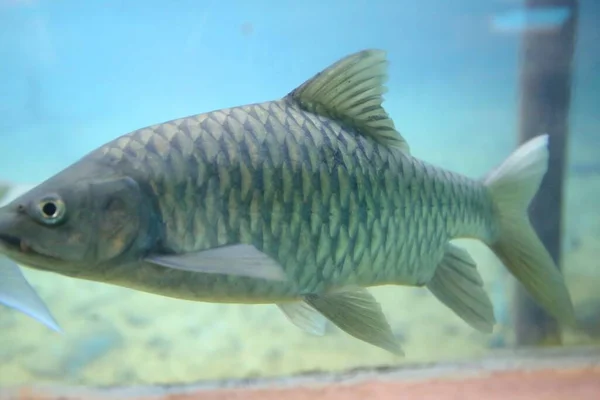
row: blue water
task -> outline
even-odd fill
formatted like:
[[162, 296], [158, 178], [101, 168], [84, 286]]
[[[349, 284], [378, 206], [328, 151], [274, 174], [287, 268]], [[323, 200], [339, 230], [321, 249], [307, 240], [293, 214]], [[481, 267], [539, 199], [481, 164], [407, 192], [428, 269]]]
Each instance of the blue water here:
[[[369, 47], [387, 50], [390, 63], [385, 107], [417, 156], [471, 176], [480, 176], [505, 157], [515, 145], [519, 119], [520, 34], [529, 29], [559, 29], [571, 13], [560, 8], [523, 13], [522, 1], [440, 0], [314, 0], [300, 1], [278, 0], [129, 0], [82, 1], [68, 0], [0, 0], [0, 179], [29, 184], [39, 183], [105, 142], [140, 127], [214, 109], [279, 98], [343, 56]], [[255, 346], [249, 334], [232, 331], [232, 324], [218, 320], [223, 308], [205, 308], [212, 319], [203, 321], [196, 305], [152, 298], [157, 309], [169, 310], [155, 317], [138, 309], [119, 309], [118, 299], [125, 292], [99, 285], [70, 283], [68, 288], [97, 288], [101, 302], [92, 308], [108, 323], [116, 322], [115, 333], [71, 339], [71, 352], [65, 350], [49, 368], [59, 365], [73, 378], [89, 365], [112, 365], [108, 357], [131, 359], [146, 353], [139, 346], [142, 339], [169, 355], [170, 365], [179, 366], [189, 354], [204, 354], [197, 359], [214, 361], [220, 345], [209, 346], [207, 337], [221, 339], [235, 336], [236, 345], [219, 362], [225, 374], [238, 372], [240, 351], [236, 346]], [[600, 176], [600, 86], [600, 1], [581, 0], [576, 54], [574, 59], [570, 130], [570, 168], [575, 180], [567, 196], [570, 202], [566, 224], [572, 249], [589, 257], [600, 236], [599, 213], [591, 214], [600, 196], [585, 180]], [[88, 301], [87, 289], [53, 289], [49, 283], [44, 290], [66, 329], [79, 329], [80, 313], [70, 311], [72, 304]], [[296, 351], [292, 341], [279, 350], [265, 351], [263, 366], [280, 357], [282, 365], [313, 365], [293, 357], [314, 356], [337, 343], [298, 339]], [[501, 324], [509, 325], [508, 282], [488, 286]], [[186, 359], [186, 370], [172, 379], [198, 379], [213, 369]], [[265, 330], [277, 338], [295, 330], [283, 322]], [[424, 333], [435, 347], [449, 336], [432, 329]], [[508, 340], [501, 335], [483, 338], [492, 347], [503, 347]], [[399, 323], [409, 342], [424, 334]], [[466, 338], [473, 332], [456, 321], [458, 328], [447, 329]], [[123, 313], [148, 322], [143, 329], [121, 317]], [[146, 307], [146, 299], [132, 293], [132, 303]], [[270, 323], [282, 316], [255, 311]], [[134, 367], [122, 376], [147, 376]], [[43, 355], [43, 345], [34, 341], [23, 347], [32, 346]], [[254, 320], [256, 334], [268, 322]], [[407, 308], [386, 304], [387, 313]], [[37, 360], [30, 347], [23, 357]], [[260, 358], [244, 353], [248, 364]], [[114, 377], [102, 375], [102, 383], [111, 383]], [[249, 375], [264, 368], [247, 366]], [[370, 358], [356, 356], [353, 366]], [[340, 356], [332, 365], [341, 366], [345, 356]], [[236, 319], [245, 323], [245, 313], [240, 311]], [[108, 298], [115, 302], [109, 308], [102, 308]], [[187, 326], [181, 329], [172, 327], [183, 320]], [[585, 271], [587, 280], [600, 278]], [[182, 330], [188, 332], [187, 339], [180, 337]], [[60, 338], [53, 337], [47, 341], [58, 343]], [[19, 365], [13, 371], [27, 370]], [[88, 371], [91, 382], [95, 374]]]
[[[0, 0], [0, 158], [0, 176], [16, 180], [40, 181], [106, 141], [141, 126], [207, 110], [280, 97], [315, 73], [345, 55], [364, 48], [375, 47], [389, 51], [390, 77], [386, 107], [417, 152], [429, 152], [427, 144], [440, 138], [450, 141], [471, 137], [481, 151], [512, 147], [516, 129], [519, 35], [495, 29], [494, 18], [518, 9], [519, 2], [505, 1], [362, 1], [206, 1], [105, 1], [97, 2]], [[598, 51], [578, 52], [575, 73], [573, 121], [583, 126], [576, 134], [585, 134], [585, 127], [597, 121], [595, 103], [600, 86], [597, 70], [600, 60]], [[580, 47], [589, 48], [600, 39], [596, 22], [600, 8], [593, 0], [581, 1]]]

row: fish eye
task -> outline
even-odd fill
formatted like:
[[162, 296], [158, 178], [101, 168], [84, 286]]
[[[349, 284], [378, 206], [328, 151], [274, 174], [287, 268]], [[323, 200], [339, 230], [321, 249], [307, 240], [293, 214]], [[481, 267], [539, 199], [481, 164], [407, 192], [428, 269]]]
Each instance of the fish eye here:
[[66, 209], [65, 203], [59, 197], [55, 195], [47, 196], [40, 200], [37, 207], [38, 213], [44, 222], [51, 224], [55, 224], [59, 222], [63, 219], [65, 215]]

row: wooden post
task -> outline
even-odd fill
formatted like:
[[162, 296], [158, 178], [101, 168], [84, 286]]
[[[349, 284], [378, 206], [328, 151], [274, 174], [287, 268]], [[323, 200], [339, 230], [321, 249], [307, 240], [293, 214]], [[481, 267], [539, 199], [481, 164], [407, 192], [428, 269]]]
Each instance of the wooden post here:
[[[525, 5], [530, 12], [537, 8], [554, 6], [565, 7], [571, 11], [565, 23], [552, 29], [542, 30], [526, 30], [523, 36], [521, 74], [520, 134], [519, 139], [521, 143], [533, 137], [543, 133], [549, 134], [549, 148], [550, 154], [549, 169], [543, 180], [539, 191], [533, 201], [529, 212], [534, 228], [560, 268], [561, 252], [562, 206], [564, 171], [568, 131], [568, 117], [570, 105], [571, 79], [571, 66], [573, 57], [578, 14], [578, 0], [526, 0]], [[518, 284], [515, 292], [514, 305], [516, 345], [561, 345], [561, 335], [556, 320], [544, 312]]]

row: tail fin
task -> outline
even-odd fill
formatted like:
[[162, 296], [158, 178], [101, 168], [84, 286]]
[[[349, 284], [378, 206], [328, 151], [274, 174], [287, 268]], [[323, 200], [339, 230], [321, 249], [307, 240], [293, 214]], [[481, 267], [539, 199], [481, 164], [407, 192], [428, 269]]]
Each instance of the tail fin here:
[[530, 203], [538, 189], [547, 170], [549, 156], [548, 147], [548, 136], [544, 134], [534, 138], [522, 145], [506, 159], [503, 163], [484, 178], [484, 183], [489, 189], [497, 210], [500, 233], [497, 241], [489, 245], [503, 263], [528, 291], [534, 299], [561, 323], [571, 326], [575, 325], [575, 315], [571, 299], [563, 277], [547, 250], [542, 243], [530, 223], [527, 211]]

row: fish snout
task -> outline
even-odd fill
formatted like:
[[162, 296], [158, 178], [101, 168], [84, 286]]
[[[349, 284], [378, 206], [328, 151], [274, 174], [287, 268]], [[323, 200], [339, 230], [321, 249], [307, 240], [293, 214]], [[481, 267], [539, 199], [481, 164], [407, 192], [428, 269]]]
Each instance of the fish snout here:
[[14, 207], [5, 206], [0, 209], [0, 250], [6, 250], [15, 248], [20, 249], [23, 244], [21, 237], [18, 231], [18, 223], [17, 223], [19, 215], [18, 210], [15, 210]]

